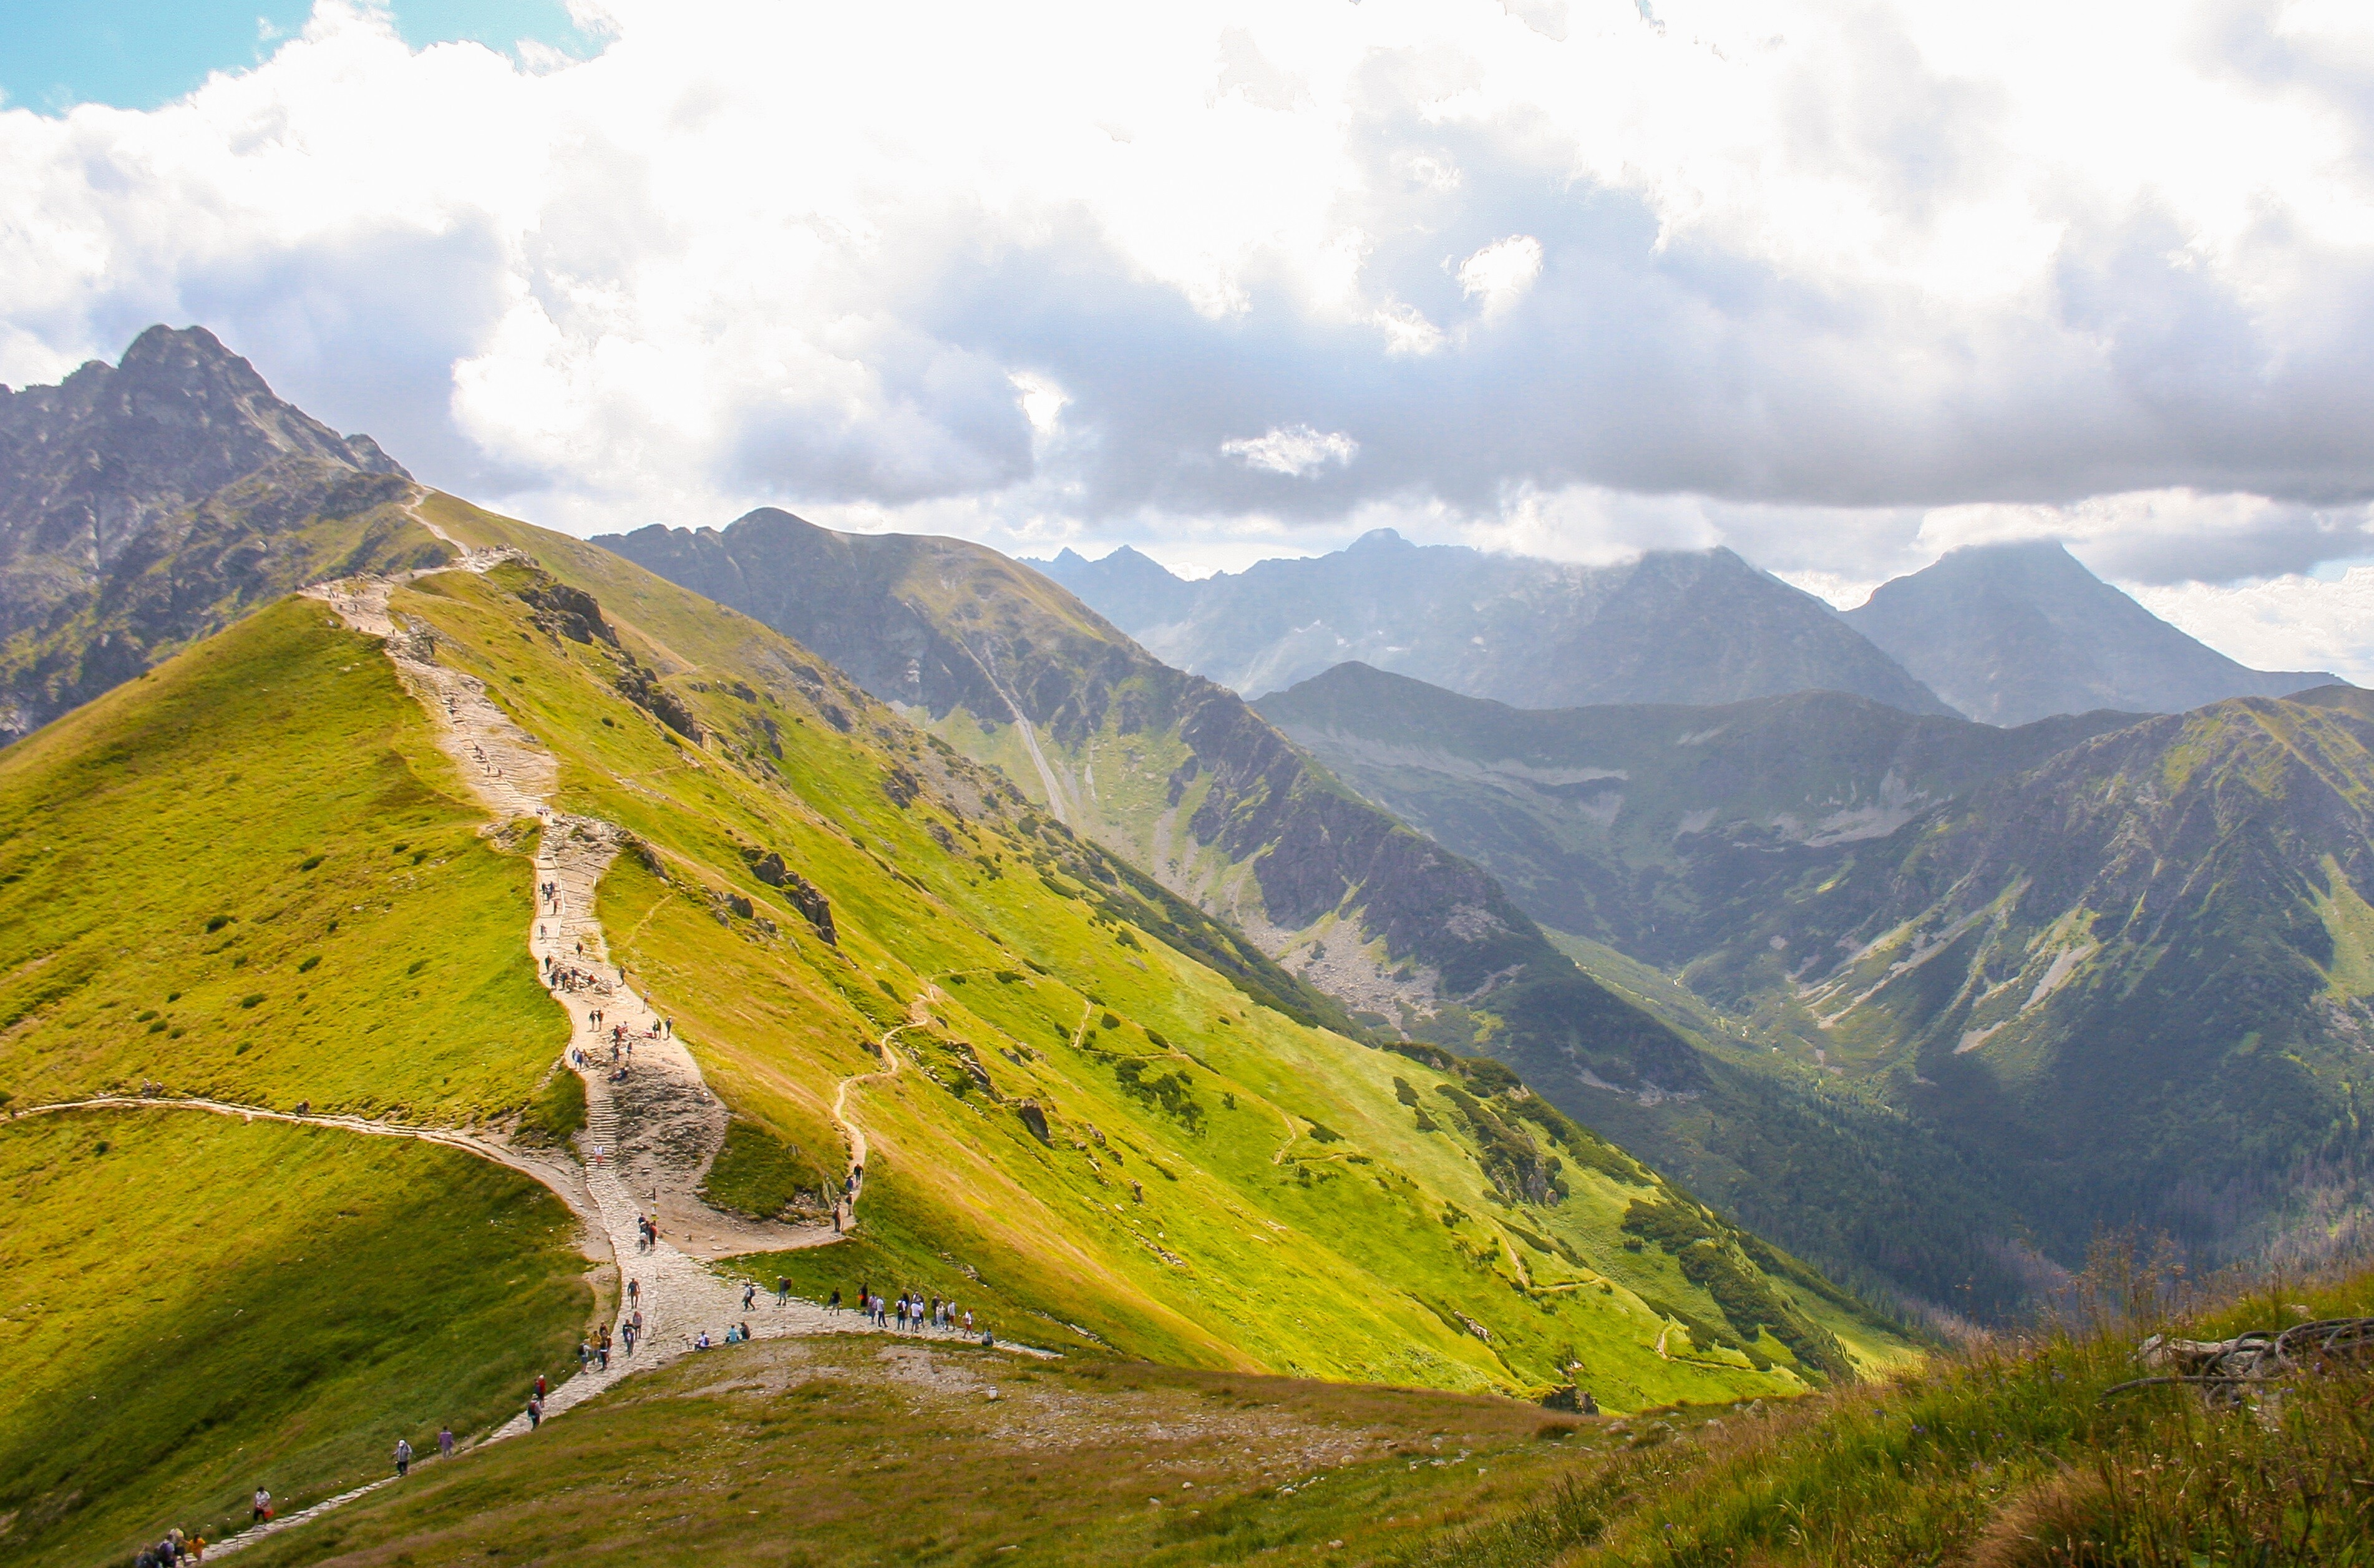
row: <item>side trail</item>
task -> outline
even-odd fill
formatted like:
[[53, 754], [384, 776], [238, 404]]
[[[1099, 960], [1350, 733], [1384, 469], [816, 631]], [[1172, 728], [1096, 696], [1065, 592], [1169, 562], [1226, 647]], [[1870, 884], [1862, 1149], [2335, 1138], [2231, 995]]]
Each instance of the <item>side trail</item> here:
[[[755, 1338], [870, 1331], [863, 1315], [795, 1300], [778, 1307], [768, 1291], [746, 1312], [740, 1284], [713, 1272], [701, 1261], [759, 1249], [779, 1251], [837, 1241], [833, 1229], [753, 1223], [718, 1213], [699, 1200], [696, 1187], [724, 1136], [727, 1115], [668, 1023], [610, 960], [593, 906], [598, 881], [626, 839], [611, 823], [553, 810], [557, 760], [494, 702], [477, 678], [438, 664], [429, 629], [396, 616], [389, 603], [396, 586], [440, 571], [484, 572], [505, 560], [528, 559], [516, 549], [468, 550], [431, 525], [462, 559], [425, 571], [338, 580], [300, 589], [357, 631], [380, 639], [401, 680], [434, 721], [437, 741], [493, 817], [488, 834], [532, 818], [541, 828], [535, 867], [537, 914], [527, 938], [541, 980], [571, 1020], [571, 1044], [558, 1070], [578, 1071], [588, 1101], [582, 1167], [454, 1129], [407, 1126], [337, 1115], [298, 1115], [201, 1101], [102, 1097], [38, 1110], [97, 1106], [182, 1107], [426, 1139], [466, 1149], [532, 1174], [569, 1204], [617, 1260], [620, 1320], [640, 1310], [644, 1327], [631, 1356], [614, 1341], [610, 1369], [593, 1364], [552, 1388], [544, 1399], [544, 1418], [556, 1417], [636, 1372], [652, 1370], [688, 1353], [703, 1331], [719, 1343], [727, 1326], [746, 1321]], [[230, 1553], [394, 1483], [391, 1476], [223, 1539], [209, 1555]], [[864, 1161], [864, 1134], [844, 1115], [851, 1079], [840, 1086], [834, 1114], [851, 1139], [852, 1169]], [[532, 1430], [524, 1412], [478, 1441], [508, 1440]], [[899, 1069], [886, 1035], [884, 1077]]]

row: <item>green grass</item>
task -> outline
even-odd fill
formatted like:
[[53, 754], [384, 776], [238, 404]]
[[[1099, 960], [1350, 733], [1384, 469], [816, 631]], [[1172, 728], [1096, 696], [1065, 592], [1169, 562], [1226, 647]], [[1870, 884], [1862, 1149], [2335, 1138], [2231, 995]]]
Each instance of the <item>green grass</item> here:
[[564, 1146], [587, 1126], [587, 1103], [584, 1081], [575, 1071], [558, 1066], [536, 1091], [513, 1128], [513, 1137], [523, 1144], [545, 1147]]
[[867, 1338], [762, 1342], [689, 1358], [534, 1433], [439, 1468], [257, 1550], [255, 1564], [600, 1561], [837, 1565], [1144, 1563], [1153, 1568], [1285, 1560], [1371, 1561], [1401, 1543], [1503, 1512], [1532, 1494], [1592, 1437], [1570, 1420], [1512, 1402], [1133, 1365], [1038, 1364], [963, 1347]]
[[1575, 1467], [1535, 1505], [1439, 1540], [1400, 1560], [1415, 1568], [1487, 1568], [1547, 1562], [1667, 1568], [1737, 1563], [1874, 1568], [1947, 1563], [2191, 1568], [2207, 1563], [2356, 1564], [2374, 1559], [2374, 1367], [2340, 1365], [2298, 1380], [2277, 1399], [2212, 1410], [2189, 1388], [2161, 1388], [2106, 1398], [2109, 1388], [2141, 1375], [2132, 1350], [2152, 1326], [2197, 1339], [2374, 1311], [2374, 1275], [2313, 1288], [2272, 1284], [2168, 1319], [2119, 1315], [2114, 1326], [2002, 1342], [1893, 1384], [1821, 1397], [1760, 1420], [1684, 1418], [1628, 1427], [1632, 1451]]
[[[1654, 1178], [1609, 1176], [1569, 1152], [1562, 1197], [1538, 1203], [1501, 1192], [1464, 1117], [1425, 1133], [1392, 1088], [1399, 1076], [1429, 1096], [1460, 1075], [1378, 1051], [1279, 1010], [1293, 999], [1252, 969], [1231, 979], [1195, 956], [1230, 935], [1134, 886], [1106, 853], [1032, 811], [1016, 790], [906, 725], [774, 633], [588, 546], [441, 501], [440, 525], [470, 542], [517, 544], [599, 599], [624, 648], [533, 631], [519, 594], [538, 589], [523, 568], [424, 579], [398, 605], [439, 630], [441, 658], [477, 675], [560, 760], [559, 806], [621, 823], [647, 847], [616, 861], [599, 893], [612, 950], [659, 1001], [731, 1110], [829, 1170], [841, 1143], [828, 1113], [838, 1083], [882, 1067], [868, 1045], [894, 1027], [906, 1070], [853, 1085], [848, 1101], [873, 1147], [862, 1229], [900, 1277], [970, 1268], [1019, 1314], [1018, 1338], [1072, 1324], [1125, 1353], [1188, 1364], [1467, 1388], [1545, 1389], [1581, 1362], [1615, 1407], [1802, 1391], [1804, 1369], [1784, 1350], [1760, 1371], [1744, 1350], [1680, 1338], [1651, 1298], [1712, 1324], [1722, 1309], [1663, 1252], [1627, 1250], [1621, 1220]], [[770, 853], [827, 895], [840, 941], [831, 948], [752, 868]], [[703, 732], [698, 745], [623, 694], [630, 665], [654, 672]], [[1900, 1341], [1824, 1305], [1866, 1366], [1903, 1355]], [[920, 996], [931, 1022], [903, 1027]]]
[[9, 1217], [0, 1245], [0, 1545], [16, 1562], [75, 1563], [123, 1555], [176, 1525], [218, 1539], [259, 1483], [290, 1509], [380, 1474], [398, 1435], [428, 1450], [441, 1421], [464, 1435], [509, 1417], [536, 1372], [560, 1373], [593, 1304], [567, 1209], [524, 1176], [454, 1150], [401, 1139], [162, 1109], [65, 1113], [0, 1124], [0, 1185]]
[[517, 1109], [569, 1038], [566, 1021], [539, 988], [523, 937], [533, 916], [527, 860], [477, 835], [484, 814], [467, 799], [376, 642], [326, 625], [323, 607], [294, 599], [266, 609], [0, 753], [0, 1087], [20, 1106], [161, 1082], [169, 1091], [287, 1109], [298, 1103], [417, 1122], [485, 1120]]
[[730, 1124], [725, 1138], [701, 1186], [701, 1197], [714, 1208], [761, 1220], [778, 1217], [797, 1202], [813, 1212], [828, 1208], [839, 1184], [835, 1173], [754, 1122], [738, 1119]]

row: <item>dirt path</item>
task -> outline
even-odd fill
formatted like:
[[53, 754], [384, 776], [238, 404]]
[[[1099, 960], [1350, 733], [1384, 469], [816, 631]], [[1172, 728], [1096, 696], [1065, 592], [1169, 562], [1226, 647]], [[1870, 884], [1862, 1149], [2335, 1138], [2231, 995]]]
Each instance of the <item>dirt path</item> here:
[[847, 1225], [855, 1225], [857, 1198], [862, 1194], [869, 1146], [863, 1126], [849, 1116], [847, 1103], [850, 1088], [872, 1079], [892, 1078], [899, 1071], [900, 1064], [892, 1043], [898, 1035], [912, 1029], [929, 1026], [928, 996], [917, 998], [910, 1007], [907, 1022], [886, 1031], [876, 1046], [885, 1064], [881, 1068], [847, 1077], [839, 1083], [831, 1107], [831, 1117], [842, 1132], [848, 1146], [852, 1185], [842, 1208]]

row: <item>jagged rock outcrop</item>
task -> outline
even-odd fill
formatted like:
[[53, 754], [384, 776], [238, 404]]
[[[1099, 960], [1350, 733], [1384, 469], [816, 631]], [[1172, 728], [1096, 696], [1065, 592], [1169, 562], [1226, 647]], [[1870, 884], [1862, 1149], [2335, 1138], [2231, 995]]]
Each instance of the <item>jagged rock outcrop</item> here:
[[414, 489], [405, 473], [367, 436], [344, 436], [276, 397], [253, 368], [204, 329], [153, 327], [139, 335], [115, 367], [90, 361], [55, 385], [0, 390], [0, 739], [11, 738], [149, 668], [159, 658], [277, 594], [317, 577], [421, 564], [445, 555], [427, 533], [394, 513]]

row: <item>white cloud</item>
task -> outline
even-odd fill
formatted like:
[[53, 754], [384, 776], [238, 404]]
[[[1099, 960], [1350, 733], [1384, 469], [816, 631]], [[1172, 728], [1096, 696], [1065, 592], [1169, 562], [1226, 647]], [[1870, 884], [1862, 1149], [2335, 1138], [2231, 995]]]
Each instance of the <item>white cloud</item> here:
[[1542, 271], [1543, 251], [1539, 241], [1528, 235], [1515, 235], [1494, 242], [1472, 253], [1459, 267], [1457, 276], [1463, 292], [1471, 298], [1479, 298], [1487, 317], [1506, 311], [1530, 289]]
[[1348, 466], [1359, 453], [1359, 442], [1343, 432], [1322, 432], [1305, 423], [1270, 430], [1260, 437], [1233, 439], [1221, 442], [1219, 451], [1254, 470], [1299, 477], [1317, 474], [1329, 465]]
[[2359, 565], [2331, 582], [2296, 574], [2231, 587], [2195, 583], [2174, 586], [2129, 584], [2122, 585], [2150, 610], [2229, 656], [2259, 669], [2329, 670], [2359, 686], [2374, 686], [2374, 565]]
[[832, 6], [817, 0], [571, 0], [600, 54], [518, 64], [474, 44], [409, 51], [369, 6], [329, 0], [264, 64], [153, 112], [0, 111], [0, 380], [51, 380], [159, 319], [211, 324], [288, 394], [345, 428], [370, 428], [428, 477], [567, 527], [712, 522], [761, 500], [868, 526], [941, 525], [1003, 542], [1160, 537], [1177, 558], [1338, 536], [1361, 516], [1408, 513], [1436, 532], [1573, 557], [1722, 538], [1775, 569], [1852, 582], [1917, 566], [1950, 543], [2028, 531], [2067, 537], [2098, 568], [2140, 582], [2266, 577], [2364, 554], [2374, 451], [2374, 58], [2362, 7], [2317, 0], [2262, 11], [2224, 1], [1951, 7], [1898, 0], [1669, 0], [1650, 26], [1632, 0], [1205, 0], [1176, 6]]

